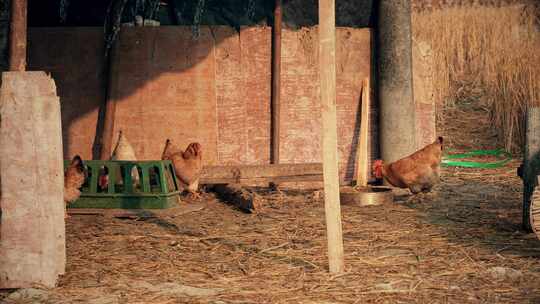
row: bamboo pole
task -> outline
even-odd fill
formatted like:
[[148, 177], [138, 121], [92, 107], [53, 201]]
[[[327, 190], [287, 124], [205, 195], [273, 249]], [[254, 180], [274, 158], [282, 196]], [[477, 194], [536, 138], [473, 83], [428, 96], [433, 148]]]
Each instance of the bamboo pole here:
[[9, 71], [25, 71], [26, 69], [27, 36], [27, 0], [11, 0], [11, 11], [9, 52]]
[[341, 218], [339, 188], [338, 158], [337, 147], [337, 126], [336, 103], [336, 76], [335, 47], [335, 4], [334, 0], [319, 0], [319, 54], [320, 86], [322, 117], [322, 145], [323, 171], [325, 202], [325, 207], [328, 247], [329, 269], [330, 273], [339, 273], [344, 271], [344, 259]]

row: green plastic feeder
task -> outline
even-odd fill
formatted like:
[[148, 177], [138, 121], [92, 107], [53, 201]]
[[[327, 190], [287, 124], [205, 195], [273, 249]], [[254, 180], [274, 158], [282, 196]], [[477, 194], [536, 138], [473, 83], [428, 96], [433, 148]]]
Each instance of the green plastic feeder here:
[[[173, 165], [170, 160], [150, 161], [114, 161], [88, 160], [83, 162], [86, 169], [86, 178], [81, 190], [81, 195], [79, 199], [67, 205], [68, 208], [97, 208], [126, 209], [162, 209], [173, 207], [178, 201], [180, 192]], [[99, 178], [108, 174], [108, 185], [103, 187], [99, 185]], [[138, 182], [132, 179], [132, 168], [137, 168]], [[70, 161], [65, 160], [64, 164], [65, 170], [69, 165]]]

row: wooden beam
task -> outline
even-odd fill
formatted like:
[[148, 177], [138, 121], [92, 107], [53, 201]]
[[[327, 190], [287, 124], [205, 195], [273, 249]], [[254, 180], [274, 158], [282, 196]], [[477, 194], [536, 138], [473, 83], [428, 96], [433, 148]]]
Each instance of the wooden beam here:
[[257, 182], [288, 182], [311, 181], [322, 181], [322, 163], [312, 163], [310, 164], [291, 164], [269, 165], [252, 165], [230, 166], [207, 166], [202, 169], [200, 180], [200, 184], [241, 184]]
[[319, 0], [319, 54], [320, 86], [322, 117], [322, 150], [324, 185], [325, 205], [328, 246], [329, 270], [332, 273], [339, 273], [344, 271], [344, 261], [339, 188], [338, 155], [337, 146], [337, 126], [336, 103], [336, 65], [335, 54], [336, 50], [335, 43], [335, 0]]
[[357, 154], [356, 163], [356, 184], [364, 187], [367, 186], [368, 180], [368, 172], [369, 152], [368, 148], [369, 126], [370, 96], [370, 83], [369, 78], [366, 78], [363, 83], [362, 91], [361, 110], [360, 116], [361, 116], [359, 137], [358, 142]]
[[279, 153], [280, 147], [280, 143], [279, 139], [280, 135], [280, 85], [281, 61], [281, 43], [282, 21], [282, 17], [281, 0], [275, 0], [274, 15], [274, 22], [272, 30], [272, 68], [271, 107], [271, 122], [272, 126], [271, 133], [271, 164], [279, 164], [280, 160]]
[[262, 206], [262, 198], [254, 193], [244, 188], [238, 184], [221, 184], [213, 187], [213, 189], [218, 195], [222, 199], [228, 203], [233, 205], [244, 211], [249, 212], [254, 212]]
[[[280, 164], [280, 102], [281, 56], [281, 44], [282, 22], [282, 0], [275, 0], [274, 11], [274, 18], [272, 30], [272, 54], [271, 93], [271, 150], [270, 152], [271, 164]], [[278, 183], [270, 183], [270, 188], [278, 188]]]
[[9, 53], [9, 71], [25, 71], [26, 69], [27, 36], [27, 0], [11, 0], [11, 11]]

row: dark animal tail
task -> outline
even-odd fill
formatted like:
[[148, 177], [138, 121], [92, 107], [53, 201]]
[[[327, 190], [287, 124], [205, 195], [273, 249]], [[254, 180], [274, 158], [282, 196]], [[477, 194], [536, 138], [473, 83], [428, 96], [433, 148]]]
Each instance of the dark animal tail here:
[[84, 165], [82, 159], [79, 155], [75, 155], [71, 162], [71, 165], [74, 166], [79, 170], [77, 171], [83, 172], [84, 170]]
[[169, 147], [171, 140], [168, 138], [167, 138], [161, 158], [163, 160], [168, 159], [169, 153]]
[[82, 159], [79, 155], [75, 155], [73, 159], [72, 160], [72, 164], [82, 164]]

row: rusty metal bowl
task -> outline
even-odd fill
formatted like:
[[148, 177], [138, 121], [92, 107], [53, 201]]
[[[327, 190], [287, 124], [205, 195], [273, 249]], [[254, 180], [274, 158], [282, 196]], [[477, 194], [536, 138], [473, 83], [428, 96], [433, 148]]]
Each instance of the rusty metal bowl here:
[[388, 187], [380, 186], [375, 186], [359, 187], [361, 186], [351, 187], [347, 186], [340, 189], [340, 198], [341, 204], [348, 205], [370, 206], [383, 204], [392, 203], [394, 199], [392, 188]]

